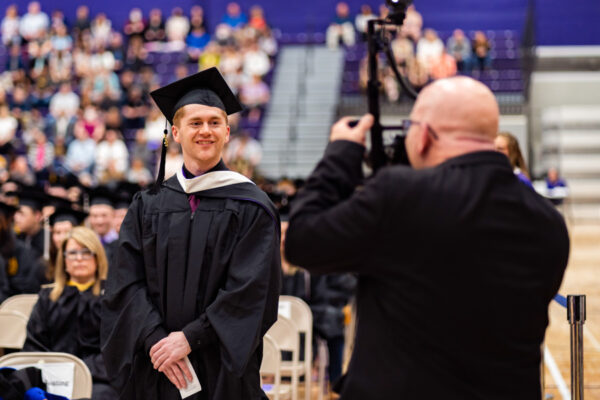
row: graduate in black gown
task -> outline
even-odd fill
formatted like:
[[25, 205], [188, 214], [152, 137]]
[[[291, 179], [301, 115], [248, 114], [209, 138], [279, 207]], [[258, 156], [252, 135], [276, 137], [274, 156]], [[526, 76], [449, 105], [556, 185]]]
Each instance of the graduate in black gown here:
[[27, 338], [22, 351], [63, 352], [72, 354], [82, 359], [91, 371], [94, 385], [93, 389], [92, 400], [113, 400], [117, 395], [110, 386], [100, 349], [100, 313], [103, 282], [106, 278], [108, 266], [103, 248], [96, 234], [90, 229], [83, 227], [75, 227], [69, 232], [59, 248], [55, 276], [55, 282], [53, 288], [45, 288], [40, 291], [38, 301], [34, 307], [27, 326]]
[[171, 124], [173, 137], [182, 146], [184, 165], [178, 173], [163, 183], [165, 147], [157, 184], [153, 189], [136, 194], [121, 227], [116, 266], [109, 273], [102, 317], [102, 349], [107, 368], [122, 399], [180, 399], [179, 387], [188, 386], [182, 380], [189, 375], [184, 360], [187, 355], [203, 389], [188, 399], [267, 399], [260, 386], [259, 370], [262, 358], [262, 337], [276, 319], [280, 285], [279, 224], [278, 214], [267, 196], [245, 177], [226, 168], [221, 160], [223, 147], [230, 137], [227, 115], [239, 111], [241, 107], [215, 67], [184, 79], [152, 93], [154, 99]]
[[31, 188], [21, 188], [21, 191], [9, 193], [11, 195], [17, 196], [19, 205], [14, 220], [15, 227], [18, 233], [16, 237], [28, 245], [35, 252], [37, 257], [41, 257], [44, 255], [45, 245], [44, 241], [45, 235], [45, 231], [43, 223], [44, 219], [42, 210], [48, 198], [42, 191]]
[[41, 284], [45, 283], [44, 273], [45, 267], [37, 255], [37, 252], [33, 251], [30, 246], [17, 239], [12, 227], [13, 217], [17, 210], [17, 208], [0, 201], [0, 303], [9, 297], [19, 294], [36, 293], [39, 291]]

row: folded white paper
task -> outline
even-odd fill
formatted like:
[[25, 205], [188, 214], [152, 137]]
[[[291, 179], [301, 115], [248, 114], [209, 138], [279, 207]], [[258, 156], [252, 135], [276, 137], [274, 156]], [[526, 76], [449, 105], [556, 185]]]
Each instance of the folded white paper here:
[[194, 369], [187, 355], [184, 360], [192, 375], [193, 379], [190, 382], [184, 373], [184, 378], [188, 386], [184, 389], [180, 389], [180, 393], [183, 400], [184, 399], [192, 395], [201, 391], [202, 389], [201, 385]]

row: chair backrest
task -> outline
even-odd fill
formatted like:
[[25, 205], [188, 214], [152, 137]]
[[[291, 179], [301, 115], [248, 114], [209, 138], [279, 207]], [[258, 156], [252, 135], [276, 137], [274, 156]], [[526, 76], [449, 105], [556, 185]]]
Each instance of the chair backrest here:
[[18, 311], [10, 310], [0, 310], [0, 348], [21, 349], [25, 342], [27, 334], [27, 329], [28, 317]]
[[290, 304], [291, 320], [295, 324], [299, 331], [304, 333], [304, 361], [309, 363], [308, 367], [312, 366], [311, 360], [313, 356], [312, 345], [313, 321], [313, 317], [312, 312], [308, 304], [298, 297], [283, 295], [279, 298], [279, 304], [286, 302]]
[[282, 356], [281, 355], [281, 351], [275, 340], [267, 333], [263, 338], [263, 356], [260, 369], [261, 379], [261, 386], [262, 384], [262, 375], [271, 375], [274, 377], [272, 389], [267, 391], [267, 394], [273, 394], [273, 399], [279, 399], [281, 380], [281, 372], [280, 372]]
[[284, 302], [288, 302], [290, 304], [291, 314], [290, 318], [301, 332], [303, 332], [306, 334], [312, 333], [313, 325], [313, 318], [312, 313], [309, 306], [301, 299], [297, 297], [292, 296], [282, 295], [279, 299], [280, 304]]
[[292, 353], [292, 362], [297, 363], [299, 359], [299, 331], [293, 322], [289, 319], [281, 315], [279, 315], [277, 320], [266, 333], [273, 339], [274, 339], [281, 351], [287, 351]]
[[277, 375], [280, 373], [281, 359], [281, 351], [275, 340], [268, 334], [266, 334], [263, 339], [263, 357], [260, 369], [260, 374]]
[[0, 306], [0, 310], [14, 310], [22, 312], [28, 319], [37, 301], [39, 296], [36, 294], [19, 294], [11, 297], [5, 300]]
[[69, 362], [75, 364], [74, 373], [74, 380], [73, 393], [71, 398], [75, 399], [80, 398], [91, 398], [93, 385], [92, 378], [89, 368], [82, 360], [75, 356], [67, 353], [45, 352], [21, 352], [8, 354], [0, 358], [0, 367], [4, 367], [46, 363], [64, 363]]

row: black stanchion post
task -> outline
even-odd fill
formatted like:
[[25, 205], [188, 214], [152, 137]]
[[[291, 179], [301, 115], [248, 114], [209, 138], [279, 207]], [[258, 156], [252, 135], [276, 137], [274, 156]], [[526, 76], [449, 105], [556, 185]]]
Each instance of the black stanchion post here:
[[567, 317], [571, 328], [570, 333], [571, 355], [571, 388], [572, 400], [583, 400], [584, 396], [583, 390], [584, 386], [583, 367], [583, 327], [586, 317], [586, 295], [567, 295]]

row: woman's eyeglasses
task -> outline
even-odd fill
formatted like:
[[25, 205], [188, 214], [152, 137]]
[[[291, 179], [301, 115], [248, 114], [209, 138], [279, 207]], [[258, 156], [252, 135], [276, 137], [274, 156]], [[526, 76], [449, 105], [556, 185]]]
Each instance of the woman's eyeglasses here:
[[68, 260], [75, 260], [81, 257], [81, 259], [86, 260], [93, 258], [95, 254], [91, 251], [88, 249], [84, 249], [80, 250], [74, 250], [66, 251], [65, 254], [65, 259]]

